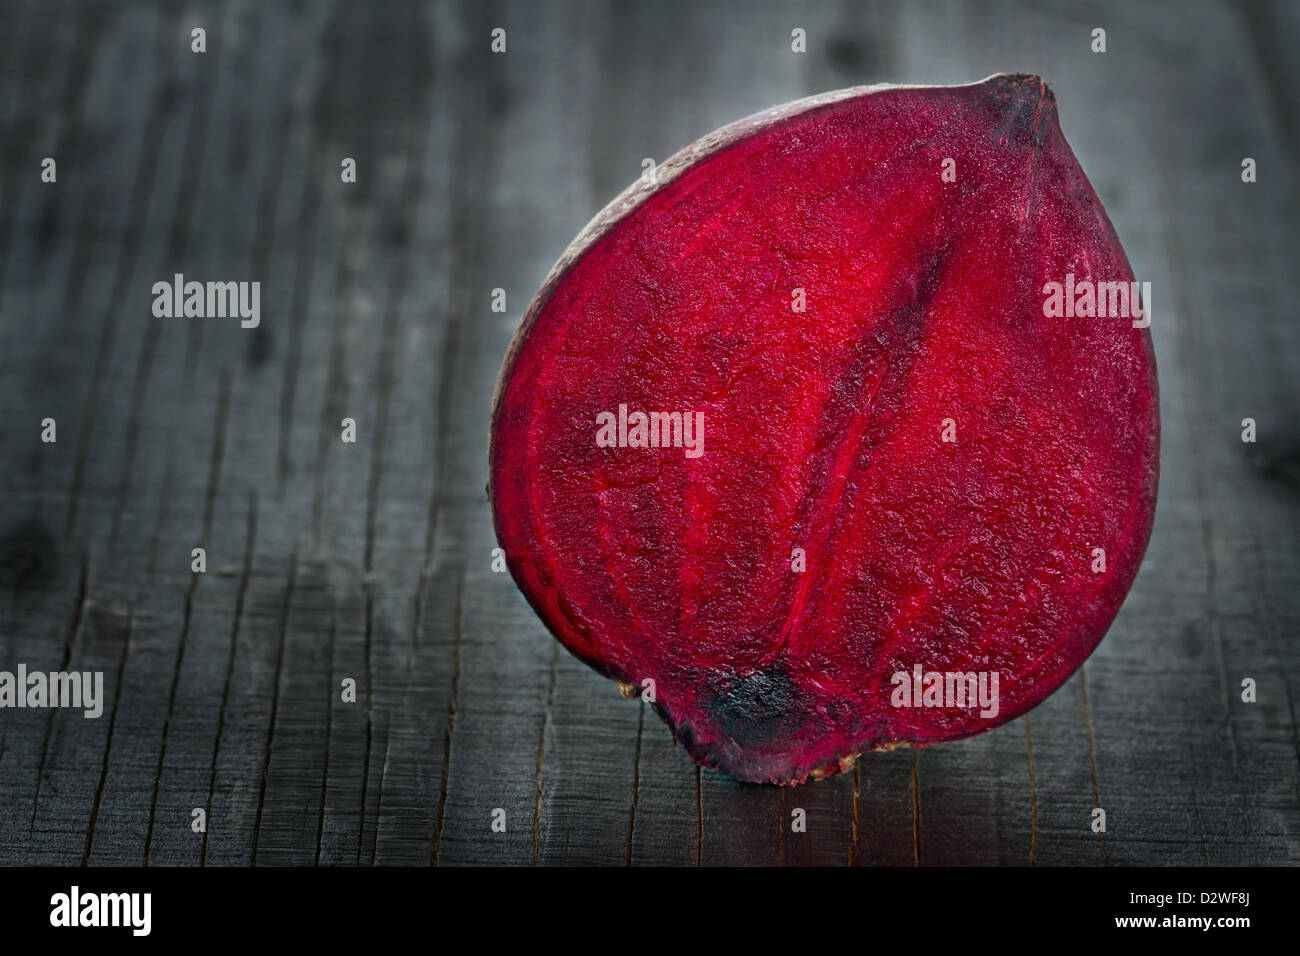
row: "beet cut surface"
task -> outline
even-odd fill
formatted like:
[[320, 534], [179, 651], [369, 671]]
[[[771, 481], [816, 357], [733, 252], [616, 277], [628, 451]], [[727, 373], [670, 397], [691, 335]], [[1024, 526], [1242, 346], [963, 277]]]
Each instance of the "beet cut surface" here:
[[[506, 359], [493, 408], [489, 487], [497, 534], [516, 582], [551, 631], [582, 661], [638, 691], [652, 678], [656, 709], [696, 760], [746, 781], [793, 783], [848, 767], [857, 753], [902, 744], [922, 746], [977, 734], [1021, 715], [1061, 686], [1100, 641], [1137, 573], [1156, 503], [1159, 434], [1156, 371], [1149, 333], [1126, 318], [1044, 318], [1045, 283], [1131, 281], [1134, 276], [1105, 211], [1061, 133], [1053, 95], [1038, 77], [1003, 75], [964, 87], [859, 87], [793, 103], [725, 127], [680, 153], [601, 212], [563, 256], [528, 309]], [[597, 415], [630, 411], [703, 412], [703, 455], [690, 458], [683, 448], [597, 447]], [[895, 707], [893, 673], [998, 672], [998, 715], [981, 718], [978, 707]], [[806, 570], [792, 570], [794, 548], [805, 550]], [[944, 160], [955, 160], [956, 182], [943, 181]], [[792, 310], [796, 289], [804, 289], [805, 311]]]

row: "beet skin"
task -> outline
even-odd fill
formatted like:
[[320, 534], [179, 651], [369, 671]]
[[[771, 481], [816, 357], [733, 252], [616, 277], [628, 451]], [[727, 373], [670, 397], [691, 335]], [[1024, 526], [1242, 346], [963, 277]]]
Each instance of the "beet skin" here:
[[922, 746], [977, 734], [1024, 713], [1061, 686], [1101, 640], [1136, 575], [1150, 531], [1156, 499], [1159, 434], [1156, 373], [1143, 298], [1110, 221], [1060, 130], [1054, 96], [1038, 77], [1001, 75], [967, 87], [859, 87], [793, 103], [728, 126], [688, 148], [618, 197], [574, 241], [529, 307], [506, 359], [493, 408], [489, 486], [497, 535], [517, 584], [556, 638], [586, 663], [647, 697], [696, 760], [746, 781], [793, 783], [848, 767], [860, 752], [904, 744]]

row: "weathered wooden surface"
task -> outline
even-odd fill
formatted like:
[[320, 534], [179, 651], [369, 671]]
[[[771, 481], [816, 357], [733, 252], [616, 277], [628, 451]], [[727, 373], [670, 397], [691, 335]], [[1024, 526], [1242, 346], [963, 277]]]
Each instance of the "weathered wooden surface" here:
[[[108, 701], [98, 721], [64, 710], [0, 710], [0, 863], [183, 864], [743, 863], [1278, 864], [1300, 860], [1296, 638], [1300, 620], [1300, 327], [1297, 323], [1297, 8], [1294, 4], [726, 3], [98, 3], [4, 0], [0, 28], [0, 668], [103, 670]], [[1066, 133], [1105, 202], [1140, 277], [1153, 282], [1163, 407], [1163, 474], [1156, 531], [1140, 578], [1110, 635], [1080, 673], [1030, 716], [966, 743], [865, 757], [851, 774], [791, 790], [742, 786], [693, 766], [654, 715], [561, 651], [489, 556], [495, 544], [484, 492], [489, 401], [504, 349], [522, 308], [571, 236], [642, 167], [729, 120], [808, 93], [871, 81], [955, 83], [1009, 70], [1041, 72], [1054, 84]], [[262, 326], [247, 331], [232, 319], [153, 319], [150, 286], [177, 271], [195, 279], [262, 281]], [[342, 157], [357, 158], [359, 183], [339, 182]], [[190, 573], [190, 549], [206, 547], [208, 573]], [[508, 53], [489, 52], [492, 28], [507, 29]], [[1240, 182], [1244, 156], [1258, 160], [1259, 183]], [[792, 809], [808, 810], [808, 833], [789, 832]], [[357, 444], [339, 441], [341, 418], [357, 420]], [[57, 184], [39, 181], [44, 156], [57, 158]], [[1107, 29], [1108, 53], [1089, 51], [1092, 28]], [[190, 52], [192, 27], [206, 28], [208, 53]], [[1257, 445], [1239, 440], [1246, 416], [1260, 423]], [[1090, 829], [1092, 807], [1108, 812], [1104, 838]], [[1245, 676], [1258, 681], [1258, 703], [1239, 700]], [[793, 28], [807, 30], [808, 53], [790, 52]], [[345, 677], [358, 681], [358, 703], [339, 701]], [[38, 439], [45, 417], [57, 419], [57, 444]], [[507, 291], [508, 314], [490, 311], [492, 289]], [[208, 833], [191, 831], [193, 809], [208, 812]], [[490, 831], [493, 808], [506, 810], [507, 832]]]

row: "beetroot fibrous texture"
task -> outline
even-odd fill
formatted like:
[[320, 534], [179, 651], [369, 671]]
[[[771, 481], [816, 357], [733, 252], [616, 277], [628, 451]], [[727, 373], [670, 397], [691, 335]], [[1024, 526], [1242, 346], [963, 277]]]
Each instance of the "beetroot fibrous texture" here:
[[[499, 381], [491, 431], [490, 494], [497, 534], [516, 582], [552, 633], [576, 656], [644, 696], [696, 760], [746, 781], [792, 783], [845, 768], [862, 752], [903, 744], [923, 746], [980, 733], [1023, 714], [1061, 686], [1102, 639], [1135, 577], [1152, 526], [1158, 471], [1159, 422], [1154, 354], [1136, 302], [1129, 315], [1047, 312], [1048, 284], [1130, 283], [1136, 280], [1102, 205], [1061, 133], [1054, 96], [1037, 76], [1005, 75], [963, 87], [865, 88], [799, 101], [722, 129], [679, 154], [610, 205], [569, 248], [526, 313]], [[653, 438], [637, 425], [657, 412]]]

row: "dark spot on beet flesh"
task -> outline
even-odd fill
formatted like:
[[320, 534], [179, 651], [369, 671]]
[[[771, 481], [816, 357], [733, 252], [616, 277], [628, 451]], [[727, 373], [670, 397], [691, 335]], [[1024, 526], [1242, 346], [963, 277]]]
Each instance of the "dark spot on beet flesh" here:
[[802, 692], [789, 674], [778, 664], [767, 669], [724, 679], [710, 706], [712, 714], [726, 734], [741, 745], [757, 744], [797, 730], [806, 720], [810, 702], [809, 695]]

